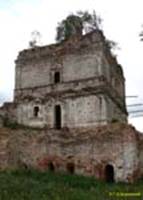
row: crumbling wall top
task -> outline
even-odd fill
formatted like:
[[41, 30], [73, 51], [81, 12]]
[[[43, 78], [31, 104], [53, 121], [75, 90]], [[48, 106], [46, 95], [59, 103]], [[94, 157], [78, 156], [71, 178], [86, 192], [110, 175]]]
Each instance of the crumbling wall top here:
[[19, 60], [19, 62], [33, 58], [43, 58], [44, 56], [49, 57], [57, 55], [59, 56], [62, 55], [62, 56], [68, 53], [75, 53], [80, 50], [81, 51], [85, 48], [90, 48], [94, 43], [94, 45], [97, 44], [97, 47], [102, 46], [103, 46], [105, 42], [105, 38], [102, 32], [98, 30], [98, 31], [96, 30], [86, 34], [79, 38], [79, 37], [74, 36], [72, 37], [68, 40], [66, 40], [60, 43], [53, 44], [40, 47], [39, 46], [33, 47], [35, 48], [26, 49], [20, 52], [16, 61], [16, 64]]

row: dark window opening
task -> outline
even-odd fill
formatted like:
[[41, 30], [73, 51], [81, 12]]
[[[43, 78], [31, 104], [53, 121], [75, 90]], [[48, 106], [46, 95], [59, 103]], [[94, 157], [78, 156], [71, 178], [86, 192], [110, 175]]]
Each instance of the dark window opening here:
[[74, 163], [68, 163], [67, 166], [67, 170], [70, 174], [74, 174], [75, 168]]
[[59, 83], [60, 81], [60, 72], [55, 72], [54, 77], [54, 83]]
[[49, 163], [48, 164], [48, 170], [54, 172], [55, 170], [55, 168], [52, 162], [51, 162]]
[[60, 105], [56, 105], [55, 108], [55, 128], [57, 129], [61, 129], [61, 109]]
[[38, 117], [39, 111], [39, 107], [37, 106], [35, 106], [33, 110], [33, 115], [34, 117]]
[[112, 165], [106, 165], [105, 170], [105, 178], [107, 182], [114, 182], [114, 169]]

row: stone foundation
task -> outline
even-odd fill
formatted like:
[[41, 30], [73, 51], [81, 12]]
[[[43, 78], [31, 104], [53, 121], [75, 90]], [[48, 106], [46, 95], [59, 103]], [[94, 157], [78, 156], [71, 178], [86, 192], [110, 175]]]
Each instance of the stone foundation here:
[[[63, 129], [59, 130], [49, 129], [38, 130], [24, 129], [15, 130], [5, 129], [0, 129], [0, 153], [1, 159], [0, 165], [1, 169], [6, 168], [33, 168], [41, 170], [50, 170], [58, 172], [62, 171], [73, 174], [79, 174], [87, 176], [92, 176], [102, 180], [107, 180], [109, 175], [113, 177], [116, 182], [133, 182], [141, 176], [141, 165], [139, 158], [142, 152], [139, 152], [139, 134], [133, 127], [122, 124], [115, 123], [107, 126], [87, 129], [88, 128], [72, 129]], [[110, 174], [110, 169], [111, 167], [112, 174]]]

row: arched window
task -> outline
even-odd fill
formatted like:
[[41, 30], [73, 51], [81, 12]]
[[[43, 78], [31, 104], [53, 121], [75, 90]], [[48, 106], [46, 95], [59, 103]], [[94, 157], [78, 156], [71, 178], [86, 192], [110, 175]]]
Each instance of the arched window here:
[[55, 128], [57, 129], [61, 129], [61, 109], [60, 105], [56, 105], [55, 108], [55, 114], [54, 112], [55, 116], [54, 119], [55, 117]]
[[74, 163], [68, 163], [67, 166], [67, 170], [70, 174], [74, 174], [75, 168], [75, 167]]
[[33, 110], [33, 115], [34, 117], [38, 117], [39, 111], [39, 106], [35, 106]]
[[59, 83], [60, 81], [60, 72], [55, 72], [54, 75], [54, 83]]
[[114, 182], [114, 170], [113, 166], [108, 164], [107, 166], [106, 164], [105, 171], [105, 178], [107, 182]]

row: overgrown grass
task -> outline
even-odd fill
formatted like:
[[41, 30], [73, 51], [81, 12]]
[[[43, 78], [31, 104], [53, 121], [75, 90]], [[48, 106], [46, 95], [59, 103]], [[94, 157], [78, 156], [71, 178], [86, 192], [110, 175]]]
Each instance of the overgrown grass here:
[[[113, 184], [95, 180], [94, 178], [89, 178], [81, 176], [61, 174], [46, 172], [30, 171], [22, 170], [20, 171], [13, 171], [0, 172], [0, 200], [95, 200], [124, 199], [139, 200], [143, 199], [143, 181], [140, 181], [134, 184], [127, 184], [123, 183]], [[133, 196], [127, 197], [117, 197], [118, 192], [127, 193], [135, 193], [140, 192], [142, 196], [138, 197]]]

